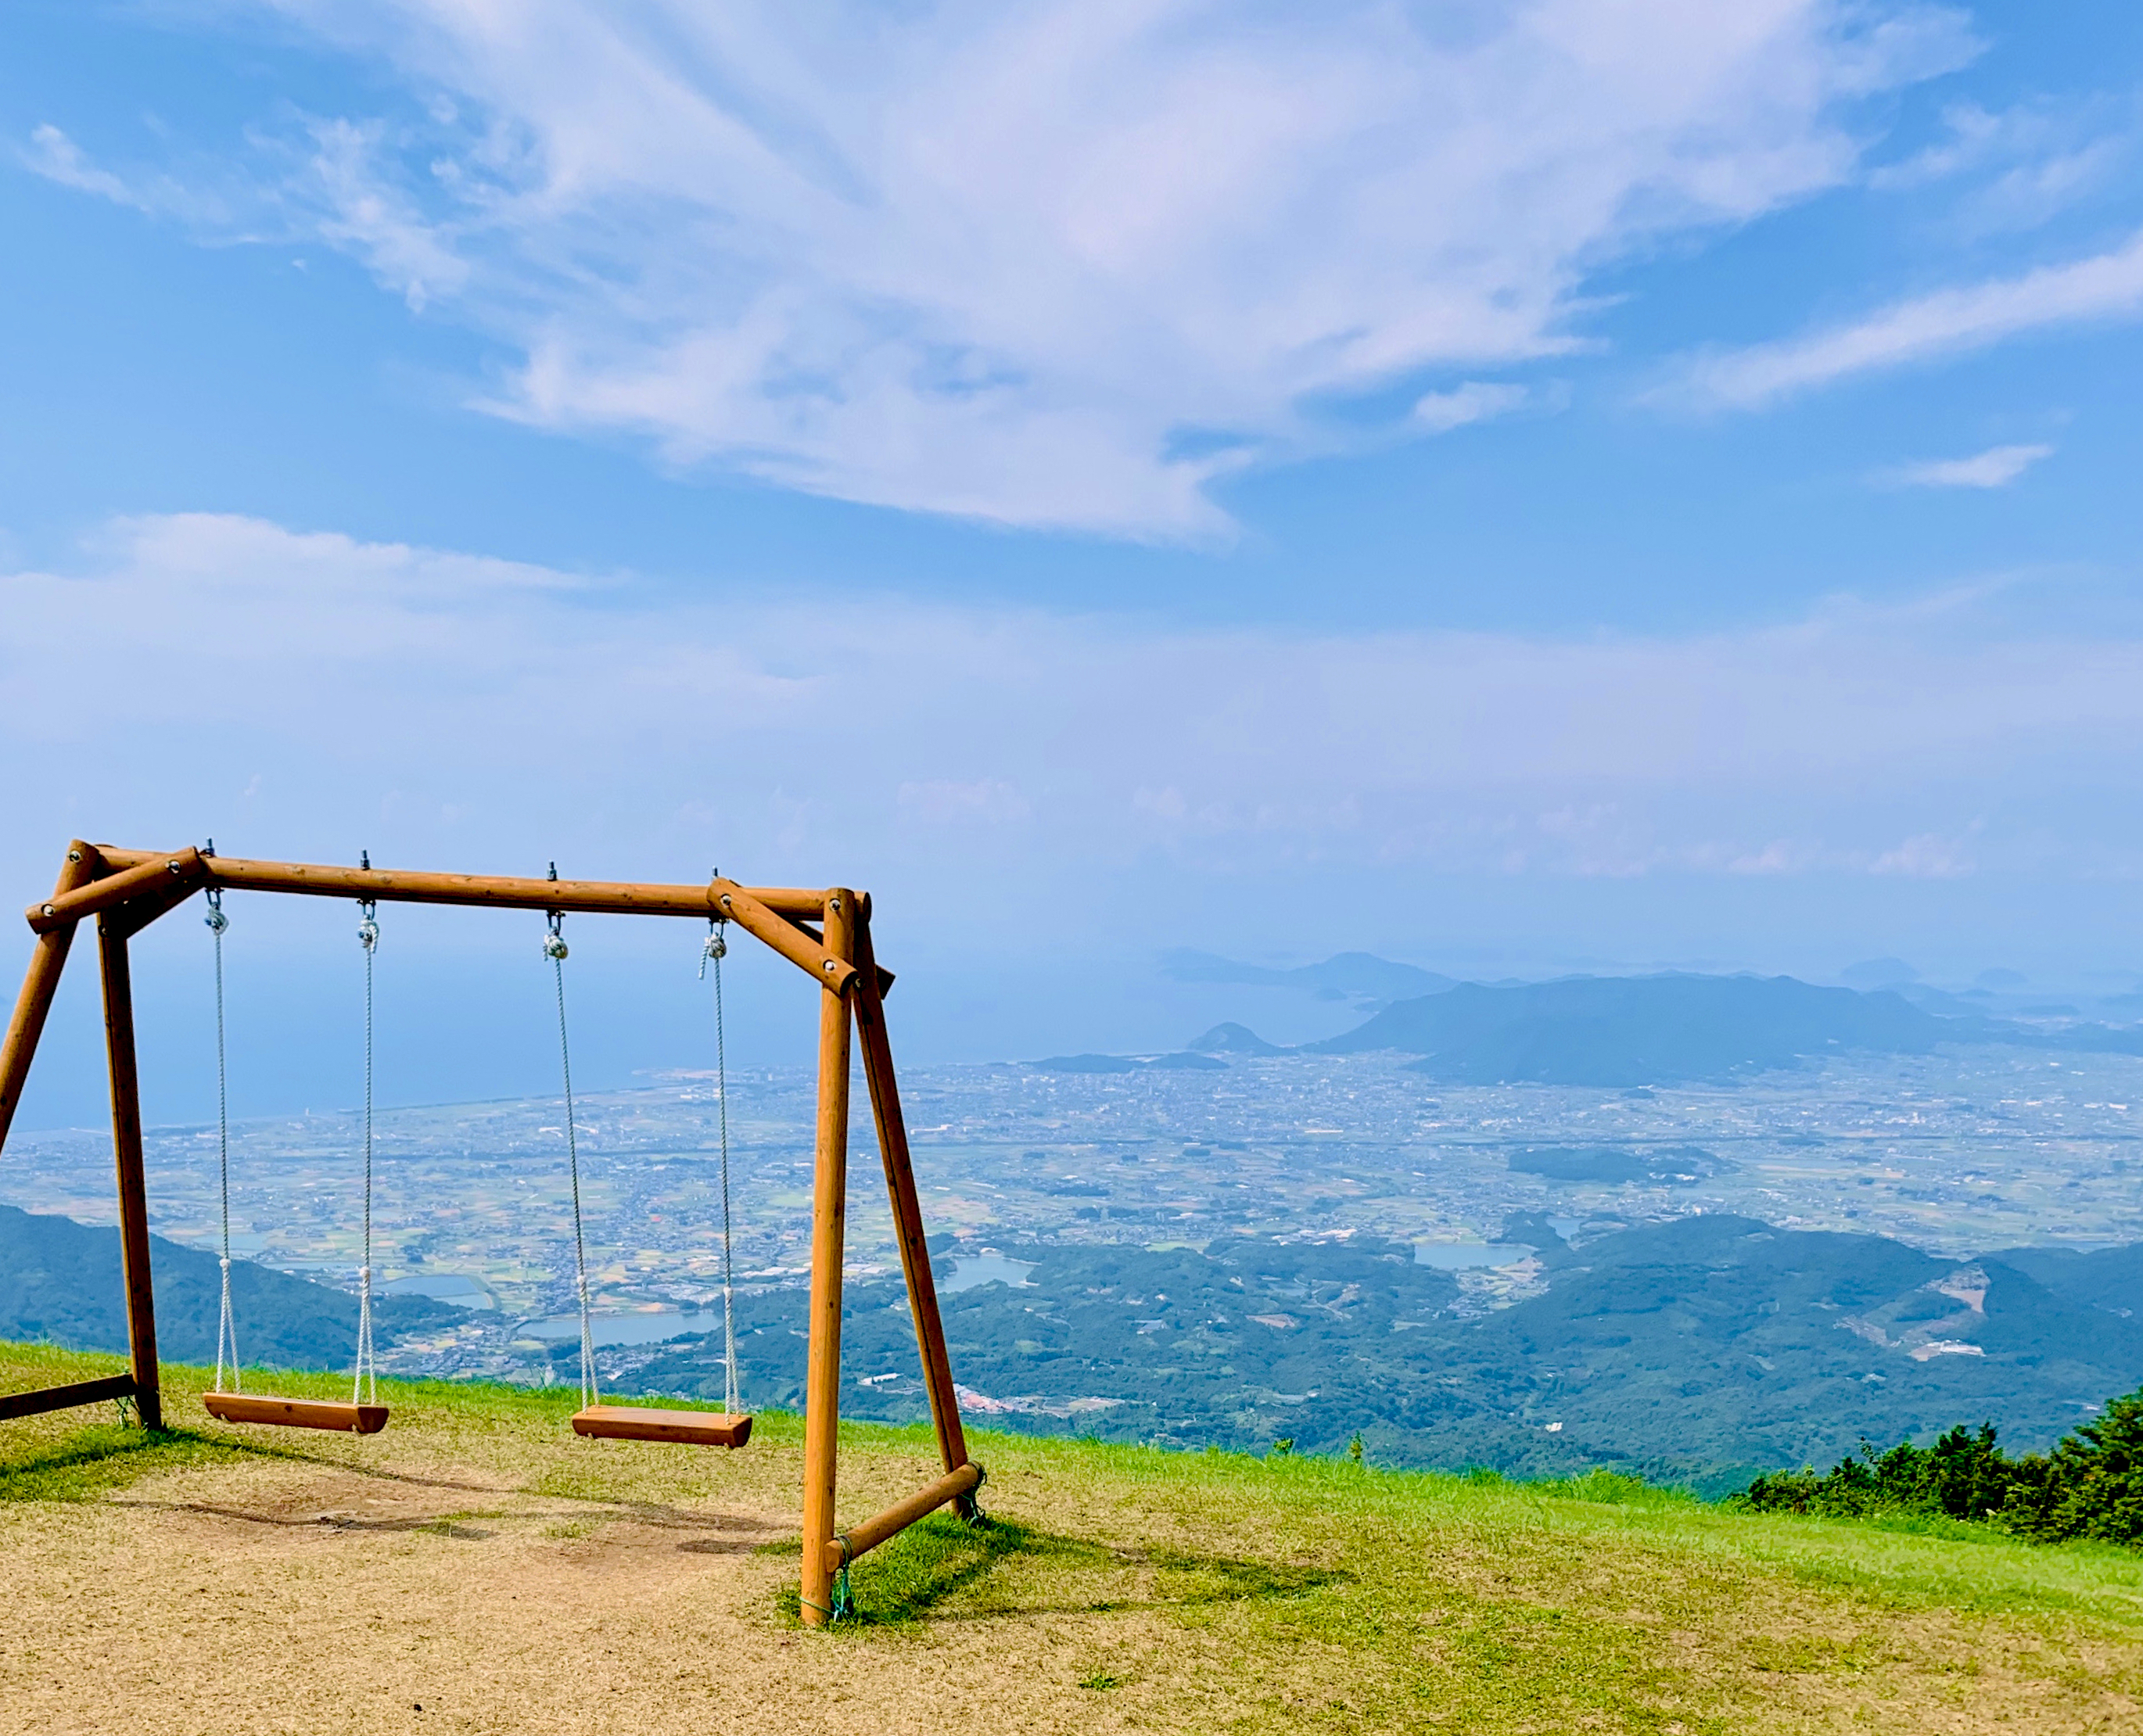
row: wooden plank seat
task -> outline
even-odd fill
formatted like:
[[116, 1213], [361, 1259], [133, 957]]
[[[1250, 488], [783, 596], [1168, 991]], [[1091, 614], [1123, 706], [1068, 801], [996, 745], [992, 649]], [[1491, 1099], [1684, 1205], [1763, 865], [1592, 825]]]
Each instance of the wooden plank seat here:
[[573, 1431], [584, 1437], [669, 1442], [735, 1448], [745, 1446], [750, 1437], [752, 1416], [651, 1407], [598, 1405], [582, 1408], [572, 1417]]
[[203, 1403], [210, 1414], [223, 1421], [312, 1428], [369, 1435], [380, 1432], [389, 1422], [389, 1408], [383, 1405], [304, 1400], [213, 1392], [203, 1394]]

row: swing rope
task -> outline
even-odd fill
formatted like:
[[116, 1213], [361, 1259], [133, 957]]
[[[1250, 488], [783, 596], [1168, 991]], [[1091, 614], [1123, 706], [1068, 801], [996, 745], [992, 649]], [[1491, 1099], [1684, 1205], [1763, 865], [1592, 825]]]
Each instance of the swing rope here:
[[[562, 912], [549, 913], [549, 927], [542, 949], [554, 966], [565, 1104], [565, 1128], [568, 1145], [577, 1288], [581, 1330], [581, 1386], [582, 1409], [594, 1407], [599, 1402], [585, 1244], [562, 966], [569, 951], [562, 936]], [[555, 863], [551, 867], [551, 878], [557, 878]]]
[[216, 1052], [218, 1077], [221, 1292], [214, 1391], [223, 1392], [227, 1350], [232, 1393], [242, 1392], [231, 1290], [230, 1225], [228, 1150], [228, 1118], [223, 943], [229, 921], [222, 908], [220, 888], [210, 888], [206, 893], [210, 913], [204, 920], [214, 936]]
[[722, 1236], [723, 1309], [725, 1360], [725, 1413], [733, 1416], [740, 1414], [740, 1389], [734, 1316], [730, 1143], [727, 1110], [725, 1035], [722, 962], [727, 951], [723, 918], [712, 918], [700, 964], [700, 975], [704, 979], [709, 962], [713, 962], [717, 1044], [717, 1078]]
[[365, 1002], [364, 1069], [364, 1216], [362, 1264], [359, 1269], [360, 1305], [352, 1403], [378, 1402], [372, 1317], [374, 1120], [374, 956], [379, 936], [373, 901], [361, 902], [362, 919], [357, 934], [364, 953]]

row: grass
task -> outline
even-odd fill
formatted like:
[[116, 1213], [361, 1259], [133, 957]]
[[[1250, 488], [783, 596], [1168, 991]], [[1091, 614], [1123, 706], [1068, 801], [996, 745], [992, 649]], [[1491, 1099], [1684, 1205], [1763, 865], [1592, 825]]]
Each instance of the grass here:
[[[829, 1681], [903, 1683], [883, 1729], [1443, 1729], [1487, 1732], [2022, 1729], [2083, 1731], [2135, 1724], [2143, 1691], [2143, 1554], [2102, 1546], [2031, 1546], [1987, 1527], [1924, 1519], [1856, 1523], [1749, 1513], [1602, 1473], [1557, 1483], [1394, 1472], [1340, 1459], [1200, 1453], [979, 1433], [984, 1522], [935, 1515], [854, 1565], [854, 1619], [810, 1635], [796, 1630], [798, 1418], [763, 1413], [750, 1447], [733, 1456], [577, 1440], [566, 1426], [575, 1394], [446, 1383], [391, 1382], [394, 1423], [371, 1443], [196, 1422], [200, 1371], [166, 1369], [168, 1431], [153, 1435], [85, 1412], [0, 1425], [0, 1554], [22, 1609], [47, 1611], [44, 1660], [82, 1632], [81, 1588], [115, 1549], [194, 1577], [208, 1526], [232, 1607], [250, 1610], [277, 1584], [298, 1587], [280, 1645], [230, 1668], [334, 1669], [359, 1653], [389, 1673], [466, 1640], [468, 1654], [427, 1706], [477, 1689], [530, 1722], [469, 1712], [467, 1729], [552, 1729], [526, 1708], [601, 1689], [558, 1729], [604, 1729], [705, 1709], [681, 1687], [715, 1650], [750, 1674], [754, 1717], [802, 1716]], [[844, 1428], [842, 1513], [865, 1512], [919, 1485], [933, 1469], [927, 1429]], [[109, 1372], [110, 1359], [0, 1346], [0, 1391]], [[213, 1678], [199, 1595], [172, 1602], [156, 1668]], [[307, 1597], [330, 1580], [365, 1618], [309, 1639]], [[519, 1684], [497, 1636], [527, 1632], [533, 1687]], [[330, 1394], [332, 1377], [276, 1377], [278, 1391]], [[559, 1596], [561, 1574], [603, 1597]], [[174, 1702], [172, 1729], [208, 1711]], [[422, 1640], [393, 1637], [427, 1610]]]

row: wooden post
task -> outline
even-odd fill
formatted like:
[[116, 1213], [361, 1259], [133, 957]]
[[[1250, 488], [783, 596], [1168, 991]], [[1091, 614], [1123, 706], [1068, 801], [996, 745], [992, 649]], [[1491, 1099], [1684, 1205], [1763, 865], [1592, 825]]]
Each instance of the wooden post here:
[[[864, 913], [855, 930], [855, 959], [858, 967], [855, 1013], [863, 1060], [931, 1411], [945, 1469], [949, 1473], [968, 1463], [968, 1453], [950, 1366], [883, 1013], [869, 917]], [[972, 1508], [971, 1485], [955, 1496], [964, 1513]]]
[[142, 1426], [154, 1430], [162, 1426], [136, 1068], [127, 944], [113, 913], [99, 917], [99, 937], [114, 1130], [114, 1144], [122, 1259], [135, 1397]]
[[[39, 936], [0, 1051], [0, 1149], [3, 1146], [73, 938], [74, 925]], [[52, 896], [56, 899], [88, 883], [98, 865], [97, 852], [79, 839], [71, 843]]]
[[[825, 1552], [834, 1531], [850, 1059], [849, 1004], [838, 987], [822, 989], [803, 1492], [800, 1615], [805, 1625], [821, 1626], [831, 1618], [831, 1576]], [[826, 954], [846, 963], [851, 957], [855, 898], [848, 889], [829, 890], [824, 909], [824, 938]]]

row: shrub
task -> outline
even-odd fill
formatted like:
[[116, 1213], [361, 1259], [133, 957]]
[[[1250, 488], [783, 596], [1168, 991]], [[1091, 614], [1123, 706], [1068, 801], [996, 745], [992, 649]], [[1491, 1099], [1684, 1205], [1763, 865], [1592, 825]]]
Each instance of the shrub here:
[[1953, 1427], [1926, 1448], [1904, 1442], [1881, 1453], [1864, 1441], [1860, 1452], [1819, 1475], [1811, 1467], [1759, 1476], [1737, 1501], [1750, 1509], [1852, 1519], [1887, 1513], [1939, 1516], [1993, 1522], [2033, 1541], [2056, 1541], [2081, 1538], [2129, 1544], [2143, 1543], [2143, 1389], [2110, 1402], [2101, 1416], [2059, 1442], [2051, 1453], [2009, 1459], [2000, 1450], [1994, 1425]]

